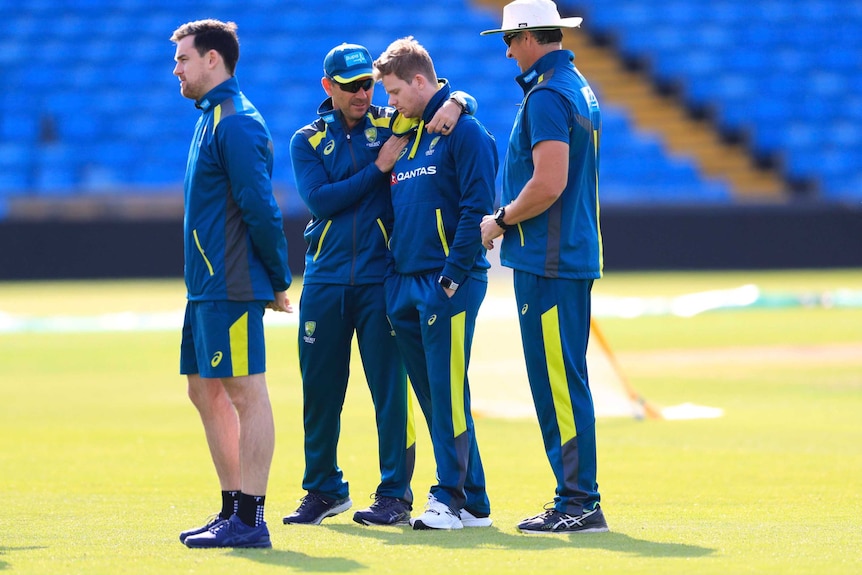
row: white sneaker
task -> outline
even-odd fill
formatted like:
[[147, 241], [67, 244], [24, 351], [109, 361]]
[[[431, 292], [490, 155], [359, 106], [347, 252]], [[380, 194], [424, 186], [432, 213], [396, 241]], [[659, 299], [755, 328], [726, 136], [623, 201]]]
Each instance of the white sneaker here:
[[424, 513], [418, 517], [410, 519], [414, 530], [440, 529], [445, 530], [462, 529], [463, 525], [459, 516], [453, 513], [451, 509], [446, 505], [438, 501], [433, 495], [429, 494]]
[[463, 507], [460, 511], [460, 519], [464, 527], [488, 527], [492, 525], [492, 520], [489, 516], [479, 517], [474, 515]]

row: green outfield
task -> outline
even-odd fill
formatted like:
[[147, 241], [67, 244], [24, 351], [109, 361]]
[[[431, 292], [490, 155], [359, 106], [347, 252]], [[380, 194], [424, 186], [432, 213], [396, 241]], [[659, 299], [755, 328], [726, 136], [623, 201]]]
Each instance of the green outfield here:
[[[553, 482], [536, 423], [530, 418], [479, 417], [476, 425], [493, 509], [494, 527], [456, 532], [414, 532], [405, 528], [368, 528], [351, 522], [352, 510], [315, 527], [284, 526], [281, 521], [302, 495], [302, 411], [294, 323], [267, 324], [269, 375], [278, 436], [266, 506], [273, 550], [188, 550], [176, 539], [180, 531], [204, 521], [219, 506], [218, 489], [198, 417], [185, 394], [185, 381], [177, 374], [179, 333], [184, 292], [181, 281], [0, 283], [0, 489], [5, 505], [0, 517], [0, 573], [18, 574], [314, 573], [509, 574], [577, 572], [667, 574], [718, 573], [860, 573], [862, 564], [862, 308], [837, 301], [834, 293], [862, 293], [862, 270], [792, 272], [609, 274], [595, 285], [596, 298], [665, 298], [753, 283], [769, 296], [763, 305], [712, 311], [686, 318], [660, 313], [598, 319], [633, 388], [659, 407], [687, 402], [724, 409], [722, 418], [669, 421], [611, 418], [598, 421], [599, 482], [610, 533], [567, 536], [523, 536], [514, 527], [519, 519], [537, 513], [553, 496]], [[370, 400], [357, 355], [344, 413], [340, 458], [356, 509], [367, 506], [377, 482], [376, 441]], [[492, 371], [496, 358], [517, 349], [518, 328], [508, 317], [486, 317], [477, 330], [472, 378], [475, 397], [494, 396], [507, 374]], [[419, 509], [434, 476], [430, 442], [423, 427], [419, 434], [414, 489]], [[512, 290], [507, 282], [495, 276], [489, 296], [505, 300]], [[288, 292], [298, 302], [299, 285]]]

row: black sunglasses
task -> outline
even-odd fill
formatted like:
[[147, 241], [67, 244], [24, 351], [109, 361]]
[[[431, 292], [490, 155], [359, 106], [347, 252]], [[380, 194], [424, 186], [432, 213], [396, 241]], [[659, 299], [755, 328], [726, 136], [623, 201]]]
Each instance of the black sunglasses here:
[[516, 37], [522, 33], [522, 31], [515, 31], [517, 32], [512, 32], [504, 34], [503, 36], [503, 40], [505, 43], [507, 47], [510, 47], [513, 40]]
[[374, 78], [368, 78], [363, 80], [357, 80], [347, 83], [340, 83], [332, 79], [332, 81], [338, 85], [341, 90], [351, 93], [357, 93], [361, 89], [367, 91], [371, 89], [374, 84]]

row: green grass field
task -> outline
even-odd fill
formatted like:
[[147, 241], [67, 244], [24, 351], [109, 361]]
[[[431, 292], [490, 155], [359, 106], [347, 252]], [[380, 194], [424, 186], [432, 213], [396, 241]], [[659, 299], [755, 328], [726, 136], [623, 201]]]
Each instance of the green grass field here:
[[[272, 550], [188, 550], [176, 539], [179, 531], [202, 522], [219, 505], [218, 488], [197, 414], [185, 395], [185, 380], [177, 374], [179, 329], [142, 331], [0, 332], [0, 487], [5, 505], [0, 517], [0, 571], [11, 574], [235, 573], [539, 573], [576, 572], [674, 574], [705, 573], [862, 573], [862, 308], [813, 306], [713, 311], [689, 318], [660, 315], [632, 319], [606, 318], [599, 321], [632, 386], [660, 407], [687, 402], [723, 408], [723, 418], [671, 421], [612, 418], [598, 421], [599, 481], [611, 533], [570, 536], [523, 536], [514, 528], [518, 520], [538, 512], [553, 496], [553, 479], [543, 451], [537, 424], [531, 419], [478, 418], [477, 427], [496, 524], [491, 528], [445, 533], [364, 527], [351, 522], [352, 510], [315, 527], [284, 526], [281, 521], [302, 495], [302, 411], [294, 325], [268, 325], [268, 375], [277, 427], [277, 443], [267, 500], [267, 515], [274, 546]], [[185, 305], [182, 283], [171, 281], [0, 283], [0, 328], [10, 317], [90, 316], [112, 312], [175, 312]], [[774, 293], [816, 293], [838, 289], [862, 290], [862, 270], [804, 272], [611, 274], [595, 285], [596, 296], [669, 296], [752, 283]], [[351, 485], [354, 510], [366, 506], [378, 480], [372, 407], [357, 355], [343, 418], [340, 463]], [[494, 395], [496, 382], [486, 369], [520, 337], [513, 321], [484, 320], [477, 331], [471, 376], [474, 396]], [[430, 440], [421, 428], [414, 488], [419, 509], [434, 478]], [[504, 297], [512, 291], [508, 282], [492, 279], [491, 295]], [[288, 292], [298, 302], [298, 284]]]

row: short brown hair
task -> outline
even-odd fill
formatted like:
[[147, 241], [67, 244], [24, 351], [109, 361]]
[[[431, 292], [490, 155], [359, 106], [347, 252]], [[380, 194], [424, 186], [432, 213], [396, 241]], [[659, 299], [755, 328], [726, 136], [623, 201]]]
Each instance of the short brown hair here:
[[541, 45], [545, 44], [558, 43], [562, 42], [563, 36], [563, 31], [558, 28], [556, 29], [539, 29], [530, 31], [536, 40], [537, 43]]
[[193, 45], [201, 57], [210, 50], [216, 50], [222, 57], [228, 72], [232, 77], [235, 72], [236, 65], [239, 59], [239, 40], [237, 34], [237, 25], [233, 22], [224, 22], [214, 19], [204, 19], [183, 24], [174, 31], [170, 39], [174, 44], [188, 36], [194, 36]]
[[409, 84], [417, 73], [426, 77], [435, 87], [438, 81], [432, 60], [427, 50], [412, 37], [408, 36], [397, 40], [391, 43], [380, 57], [373, 63], [376, 71], [375, 76], [378, 80], [384, 76], [392, 74]]

